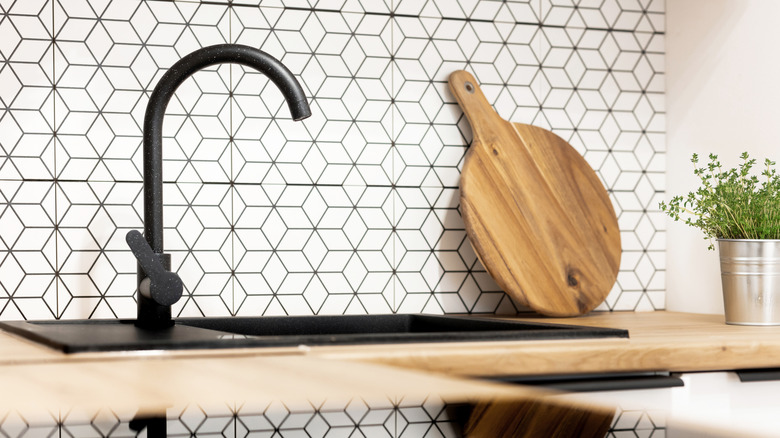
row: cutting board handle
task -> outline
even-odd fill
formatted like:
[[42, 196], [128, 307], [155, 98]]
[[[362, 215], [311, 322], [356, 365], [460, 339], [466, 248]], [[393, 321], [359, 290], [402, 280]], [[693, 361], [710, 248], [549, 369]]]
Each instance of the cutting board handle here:
[[483, 127], [495, 126], [506, 122], [497, 114], [482, 92], [476, 80], [469, 72], [462, 70], [457, 70], [450, 74], [448, 82], [450, 90], [453, 94], [466, 116], [472, 129], [474, 139], [485, 138], [486, 132], [483, 132]]

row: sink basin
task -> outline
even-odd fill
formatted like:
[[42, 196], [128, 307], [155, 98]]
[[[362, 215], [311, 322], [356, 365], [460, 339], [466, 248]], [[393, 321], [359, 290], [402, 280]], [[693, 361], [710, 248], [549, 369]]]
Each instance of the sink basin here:
[[497, 341], [578, 339], [613, 337], [628, 337], [627, 330], [529, 322], [481, 317], [408, 314], [382, 315], [284, 316], [205, 318], [179, 318], [173, 327], [155, 332], [134, 327], [132, 320], [30, 321], [2, 322], [0, 328], [67, 353], [107, 351], [235, 348], [244, 347], [264, 347], [399, 343]]

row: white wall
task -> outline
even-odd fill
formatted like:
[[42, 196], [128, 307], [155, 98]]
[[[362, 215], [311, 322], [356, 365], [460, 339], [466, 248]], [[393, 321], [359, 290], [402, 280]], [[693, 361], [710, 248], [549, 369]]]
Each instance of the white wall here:
[[[739, 154], [746, 150], [761, 161], [766, 157], [780, 160], [780, 49], [777, 44], [780, 39], [780, 0], [667, 0], [667, 197], [686, 193], [697, 186], [689, 158], [695, 152], [706, 157], [711, 152], [718, 154], [724, 164], [730, 167], [737, 164]], [[667, 310], [703, 313], [723, 313], [717, 252], [706, 250], [708, 245], [698, 230], [668, 220], [667, 247]]]

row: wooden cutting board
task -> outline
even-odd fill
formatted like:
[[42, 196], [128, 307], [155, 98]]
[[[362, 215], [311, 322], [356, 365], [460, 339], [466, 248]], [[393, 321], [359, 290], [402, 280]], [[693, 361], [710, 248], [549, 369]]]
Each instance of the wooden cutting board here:
[[465, 159], [461, 175], [460, 196], [461, 211], [468, 236], [481, 262], [500, 287], [520, 303], [548, 316], [573, 316], [587, 313], [604, 301], [616, 280], [621, 256], [621, 244], [617, 219], [607, 192], [596, 174], [584, 158], [565, 141], [551, 132], [538, 127], [504, 121], [493, 109], [484, 96], [473, 76], [466, 71], [456, 71], [449, 76], [449, 86], [472, 127], [473, 141]]

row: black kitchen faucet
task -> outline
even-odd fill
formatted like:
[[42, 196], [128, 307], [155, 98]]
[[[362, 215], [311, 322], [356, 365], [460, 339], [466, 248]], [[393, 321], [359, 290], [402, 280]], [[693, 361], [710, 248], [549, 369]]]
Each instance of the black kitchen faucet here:
[[162, 163], [162, 131], [164, 114], [169, 101], [180, 84], [195, 72], [216, 64], [233, 63], [251, 67], [266, 75], [280, 89], [288, 104], [293, 119], [297, 121], [310, 117], [311, 111], [302, 88], [294, 76], [281, 62], [264, 52], [248, 46], [232, 44], [224, 44], [202, 48], [187, 55], [173, 65], [162, 77], [151, 95], [144, 118], [143, 159], [144, 175], [144, 235], [135, 229], [127, 233], [126, 240], [138, 262], [137, 327], [152, 329], [169, 327], [174, 324], [171, 315], [171, 305], [177, 302], [182, 295], [183, 285], [178, 275], [172, 272], [170, 254], [165, 254], [163, 248], [163, 192]]

